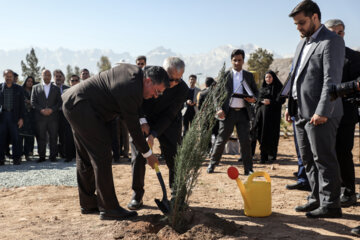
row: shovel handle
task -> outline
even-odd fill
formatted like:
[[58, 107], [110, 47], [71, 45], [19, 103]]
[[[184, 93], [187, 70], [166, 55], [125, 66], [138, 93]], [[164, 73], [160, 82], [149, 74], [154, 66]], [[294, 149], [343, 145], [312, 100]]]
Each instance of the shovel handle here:
[[163, 180], [161, 173], [158, 167], [158, 165], [159, 164], [155, 163], [154, 166], [156, 173], [157, 176], [161, 186], [163, 194], [163, 199], [166, 199], [167, 201], [167, 193], [164, 181]]
[[238, 179], [237, 177], [236, 181], [239, 188], [244, 201], [249, 208], [251, 208], [250, 202], [247, 195], [245, 187], [239, 177]]

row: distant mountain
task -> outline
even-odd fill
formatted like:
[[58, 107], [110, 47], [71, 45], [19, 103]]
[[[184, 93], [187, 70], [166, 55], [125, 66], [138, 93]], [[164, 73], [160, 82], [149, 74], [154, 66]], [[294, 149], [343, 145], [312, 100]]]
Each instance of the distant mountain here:
[[[145, 54], [147, 57], [149, 65], [161, 65], [166, 57], [173, 56], [180, 56], [185, 62], [186, 66], [186, 70], [184, 74], [184, 79], [187, 79], [190, 74], [198, 74], [200, 81], [203, 81], [207, 76], [216, 77], [224, 62], [225, 62], [227, 68], [231, 67], [230, 54], [233, 49], [238, 48], [244, 49], [246, 55], [246, 59], [248, 59], [250, 53], [256, 50], [258, 46], [250, 44], [235, 46], [229, 44], [218, 47], [206, 53], [203, 53], [191, 55], [182, 55], [171, 50], [161, 46], [154, 49]], [[35, 47], [35, 51], [39, 61], [39, 65], [47, 68], [53, 70], [57, 68], [62, 69], [65, 73], [67, 65], [76, 66], [83, 68], [88, 68], [92, 74], [99, 72], [96, 65], [102, 55], [109, 57], [113, 66], [117, 63], [121, 62], [134, 63], [136, 57], [127, 52], [120, 53], [116, 53], [111, 50], [92, 49], [88, 50], [79, 50], [77, 51], [63, 48], [59, 48], [55, 50], [44, 49]], [[25, 49], [21, 49], [5, 51], [6, 50], [0, 50], [0, 67], [2, 70], [8, 68], [12, 69], [21, 76], [21, 60], [25, 60], [25, 56], [30, 52], [30, 48]], [[279, 54], [273, 53], [275, 58], [281, 57]], [[0, 78], [0, 82], [2, 82], [3, 78]]]

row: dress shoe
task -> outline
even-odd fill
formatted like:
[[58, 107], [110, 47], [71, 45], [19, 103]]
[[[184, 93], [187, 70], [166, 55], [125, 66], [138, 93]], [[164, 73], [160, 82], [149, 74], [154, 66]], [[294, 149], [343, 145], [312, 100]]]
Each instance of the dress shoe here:
[[55, 158], [50, 158], [50, 161], [53, 162], [57, 162], [57, 159]]
[[25, 155], [26, 162], [27, 161], [31, 161], [31, 159], [29, 155]]
[[293, 172], [293, 175], [296, 177], [298, 177], [298, 172]]
[[360, 226], [358, 226], [356, 227], [352, 229], [351, 228], [351, 233], [356, 236], [360, 236]]
[[255, 172], [251, 169], [249, 170], [245, 170], [244, 173], [245, 177], [246, 176], [250, 175]]
[[265, 164], [266, 162], [266, 160], [265, 159], [261, 159], [260, 162], [260, 164]]
[[66, 162], [71, 162], [73, 160], [71, 158], [67, 158], [63, 161]]
[[242, 158], [240, 157], [238, 160], [238, 162], [242, 162]]
[[137, 212], [133, 211], [128, 211], [123, 208], [120, 207], [119, 209], [110, 210], [100, 211], [100, 219], [103, 220], [124, 220], [132, 217], [136, 217], [138, 215]]
[[20, 165], [21, 163], [21, 159], [14, 159], [13, 161], [13, 165]]
[[84, 214], [97, 214], [99, 213], [99, 209], [97, 208], [82, 208], [81, 206], [81, 213]]
[[126, 206], [131, 210], [137, 210], [141, 209], [142, 205], [143, 207], [143, 202], [142, 200], [138, 201], [136, 199], [132, 199], [128, 205]]
[[309, 218], [338, 218], [342, 217], [342, 213], [341, 208], [334, 208], [320, 207], [312, 211], [306, 213], [306, 216]]
[[0, 161], [0, 166], [4, 165], [6, 163], [4, 161]]
[[297, 182], [293, 184], [288, 184], [286, 185], [286, 189], [291, 190], [298, 190], [307, 191], [311, 191], [311, 189], [309, 185], [310, 184], [308, 184], [301, 182]]
[[357, 199], [356, 194], [351, 195], [349, 196], [342, 194], [340, 197], [341, 207], [349, 207], [355, 205], [356, 205], [357, 201]]
[[213, 173], [214, 173], [215, 165], [216, 164], [209, 164], [208, 168], [207, 169], [207, 173], [210, 173], [208, 174]]
[[37, 163], [40, 163], [45, 161], [45, 158], [44, 157], [40, 157], [37, 161]]
[[314, 210], [318, 208], [319, 208], [319, 204], [315, 202], [311, 203], [307, 202], [309, 203], [307, 203], [303, 205], [297, 206], [295, 209], [296, 212], [309, 212]]

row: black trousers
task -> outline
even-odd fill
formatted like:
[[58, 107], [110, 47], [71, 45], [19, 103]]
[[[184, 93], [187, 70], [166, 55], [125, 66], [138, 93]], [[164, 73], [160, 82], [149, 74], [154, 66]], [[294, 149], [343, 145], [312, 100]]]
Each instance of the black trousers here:
[[[176, 124], [174, 124], [169, 128], [160, 136], [158, 138], [160, 145], [161, 151], [164, 156], [167, 166], [169, 170], [169, 185], [171, 189], [173, 187], [174, 179], [174, 167], [175, 165], [174, 160], [177, 150], [177, 145], [180, 144], [181, 138], [181, 120]], [[134, 192], [133, 195], [133, 199], [141, 200], [144, 194], [144, 182], [146, 167], [146, 160], [137, 150], [134, 144], [131, 141], [132, 161], [132, 188]]]
[[80, 202], [80, 206], [88, 209], [98, 207], [100, 211], [120, 208], [116, 195], [114, 185], [112, 172], [111, 137], [111, 124], [103, 121], [99, 118], [89, 102], [85, 100], [78, 103], [71, 109], [66, 109], [65, 104], [63, 110], [65, 116], [68, 120], [73, 130], [76, 149], [77, 178]]
[[[185, 136], [186, 132], [189, 130], [191, 123], [193, 120], [195, 116], [195, 110], [191, 109], [188, 109], [185, 113], [183, 117], [183, 125], [184, 129], [183, 136]], [[190, 108], [189, 106], [188, 108]]]
[[354, 135], [355, 127], [356, 123], [352, 124], [340, 124], [337, 132], [336, 139], [336, 153], [340, 168], [340, 172], [342, 181], [342, 186], [344, 189], [344, 194], [348, 196], [355, 194], [355, 176], [353, 158], [352, 151], [354, 143]]
[[49, 136], [50, 157], [48, 158], [53, 159], [55, 159], [58, 153], [57, 143], [58, 129], [58, 119], [53, 116], [40, 116], [38, 115], [36, 119], [37, 121], [37, 137], [38, 149], [39, 157], [41, 158], [45, 158], [46, 151], [47, 137], [47, 132]]

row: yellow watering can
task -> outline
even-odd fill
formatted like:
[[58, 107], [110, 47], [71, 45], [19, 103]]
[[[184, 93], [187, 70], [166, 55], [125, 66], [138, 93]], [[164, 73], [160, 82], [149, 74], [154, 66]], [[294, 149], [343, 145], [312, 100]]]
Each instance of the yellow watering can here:
[[[272, 211], [271, 210], [271, 180], [269, 175], [265, 172], [255, 172], [249, 176], [247, 180], [244, 185], [238, 177], [239, 174], [237, 168], [233, 167], [228, 167], [228, 176], [232, 179], [236, 180], [241, 193], [244, 200], [244, 211], [245, 215], [253, 217], [265, 217], [271, 215]], [[264, 177], [266, 181], [254, 181], [254, 177]]]

